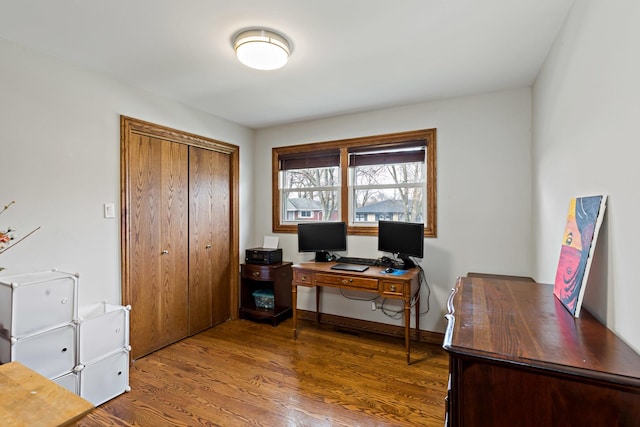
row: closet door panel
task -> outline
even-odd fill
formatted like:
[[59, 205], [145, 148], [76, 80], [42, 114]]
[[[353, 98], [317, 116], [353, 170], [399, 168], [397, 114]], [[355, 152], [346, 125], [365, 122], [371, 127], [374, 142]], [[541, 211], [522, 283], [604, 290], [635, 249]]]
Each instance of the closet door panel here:
[[190, 253], [189, 262], [190, 335], [230, 319], [229, 299], [230, 295], [230, 264], [229, 249], [230, 245], [229, 196], [229, 156], [225, 154], [190, 146], [189, 185], [190, 189], [189, 234]]
[[213, 206], [213, 215], [216, 220], [213, 223], [213, 234], [215, 238], [213, 248], [213, 302], [213, 315], [212, 324], [215, 325], [229, 320], [231, 316], [231, 307], [229, 303], [231, 296], [231, 284], [232, 268], [238, 269], [238, 265], [232, 262], [231, 251], [232, 245], [231, 220], [232, 216], [231, 201], [231, 186], [232, 180], [230, 155], [218, 152], [212, 153], [213, 161], [213, 191], [216, 202]]
[[130, 252], [129, 287], [132, 309], [130, 322], [132, 353], [134, 359], [188, 336], [188, 175], [188, 148], [183, 145], [143, 135], [133, 135], [129, 149], [129, 219], [130, 223], [129, 234]]
[[216, 202], [214, 193], [213, 174], [214, 165], [209, 151], [194, 147], [190, 147], [189, 174], [190, 199], [189, 222], [189, 243], [190, 247], [189, 270], [189, 306], [190, 334], [194, 334], [212, 326], [213, 306], [211, 302], [213, 298], [214, 251], [213, 247], [215, 239], [213, 225], [216, 219], [212, 213]]

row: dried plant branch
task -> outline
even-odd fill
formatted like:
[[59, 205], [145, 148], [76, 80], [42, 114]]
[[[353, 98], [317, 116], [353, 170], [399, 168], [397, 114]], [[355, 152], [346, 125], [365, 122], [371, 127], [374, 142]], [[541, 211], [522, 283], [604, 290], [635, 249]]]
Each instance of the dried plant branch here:
[[5, 205], [1, 211], [0, 210], [0, 214], [4, 213], [11, 205], [15, 204], [15, 201], [11, 201], [9, 204]]
[[2, 249], [0, 249], [0, 254], [4, 253], [5, 252], [19, 243], [41, 228], [42, 227], [37, 227], [37, 228], [33, 230], [18, 240]]

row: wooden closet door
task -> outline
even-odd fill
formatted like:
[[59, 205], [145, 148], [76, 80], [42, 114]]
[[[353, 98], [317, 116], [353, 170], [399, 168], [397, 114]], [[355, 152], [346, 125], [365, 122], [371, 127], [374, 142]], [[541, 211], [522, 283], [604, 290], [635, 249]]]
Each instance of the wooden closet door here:
[[189, 224], [189, 333], [193, 334], [230, 319], [230, 278], [231, 266], [229, 249], [231, 220], [230, 201], [230, 155], [195, 147], [189, 147], [189, 195], [190, 199]]
[[128, 146], [129, 187], [128, 219], [129, 264], [128, 303], [133, 307], [130, 319], [131, 355], [135, 359], [188, 336], [188, 147], [184, 145], [133, 133]]

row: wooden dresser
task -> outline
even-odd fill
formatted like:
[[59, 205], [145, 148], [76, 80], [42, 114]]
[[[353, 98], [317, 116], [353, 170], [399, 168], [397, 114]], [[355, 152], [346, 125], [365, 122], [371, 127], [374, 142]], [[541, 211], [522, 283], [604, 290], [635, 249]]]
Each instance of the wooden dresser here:
[[447, 402], [447, 425], [456, 426], [640, 426], [640, 356], [585, 310], [575, 319], [553, 295], [552, 285], [478, 277], [459, 278], [448, 300], [448, 323], [443, 346], [450, 356], [450, 372]]

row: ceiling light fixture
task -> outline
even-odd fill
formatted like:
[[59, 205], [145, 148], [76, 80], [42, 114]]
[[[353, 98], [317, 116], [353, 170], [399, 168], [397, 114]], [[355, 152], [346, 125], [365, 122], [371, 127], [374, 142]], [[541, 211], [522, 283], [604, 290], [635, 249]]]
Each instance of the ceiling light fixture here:
[[240, 62], [249, 67], [260, 70], [274, 70], [282, 67], [287, 63], [290, 52], [290, 47], [289, 43], [285, 37], [272, 31], [264, 29], [249, 29], [241, 32], [234, 37], [233, 44], [236, 55]]

